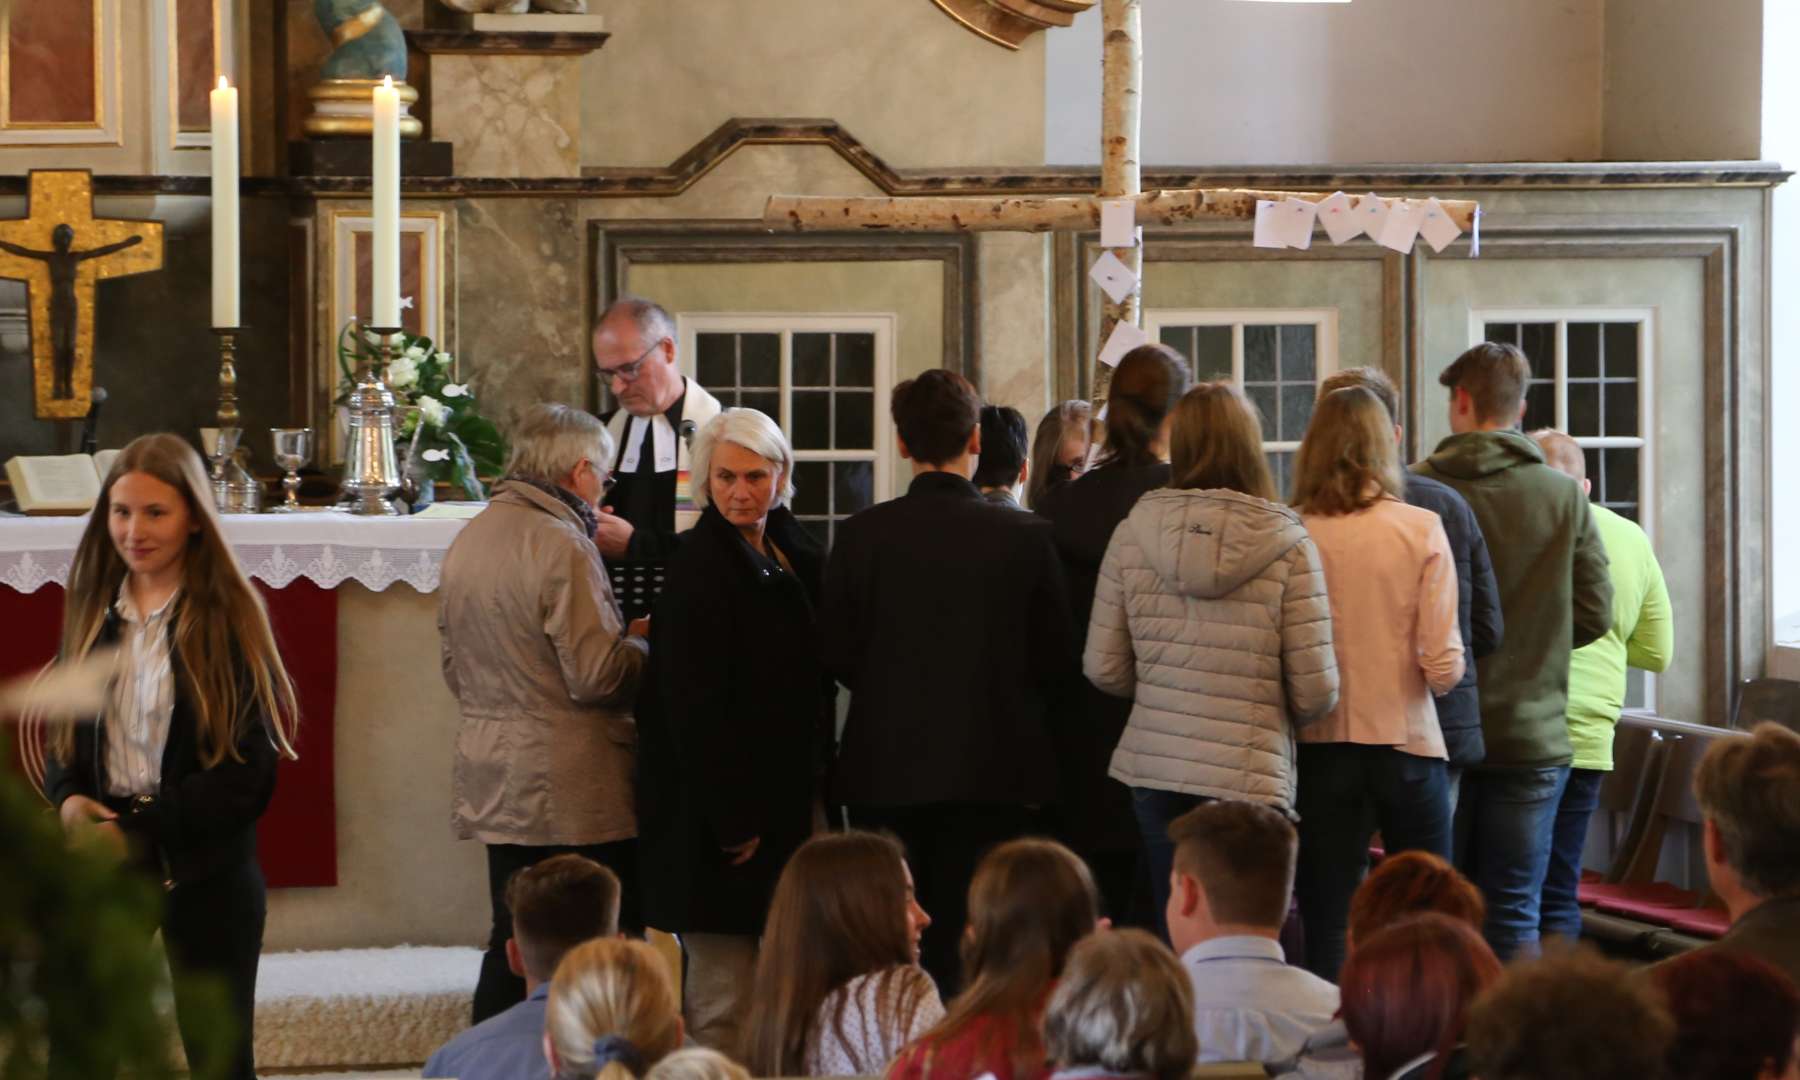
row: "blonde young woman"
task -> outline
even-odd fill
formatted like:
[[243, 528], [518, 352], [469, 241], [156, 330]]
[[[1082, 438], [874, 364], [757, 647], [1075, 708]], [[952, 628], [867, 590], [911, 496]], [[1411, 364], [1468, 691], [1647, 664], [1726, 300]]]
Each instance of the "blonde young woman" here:
[[1432, 696], [1453, 689], [1464, 673], [1455, 560], [1437, 514], [1406, 504], [1391, 419], [1384, 403], [1365, 387], [1345, 387], [1320, 398], [1295, 461], [1293, 502], [1322, 557], [1334, 629], [1334, 649], [1343, 687], [1337, 705], [1325, 719], [1300, 733], [1300, 849], [1296, 889], [1306, 930], [1309, 969], [1334, 982], [1344, 958], [1344, 932], [1351, 898], [1365, 871], [1372, 828], [1379, 827], [1387, 851], [1422, 850], [1447, 858], [1451, 852], [1451, 814], [1446, 748]]
[[555, 1080], [636, 1080], [681, 1046], [685, 1032], [667, 962], [649, 944], [618, 938], [600, 938], [575, 947], [558, 963], [546, 1001], [544, 1044], [545, 1057]]
[[1207, 382], [1185, 393], [1173, 411], [1169, 437], [1170, 486], [1143, 494], [1112, 536], [1100, 569], [1084, 656], [1084, 672], [1099, 690], [1134, 701], [1127, 724], [1112, 758], [1110, 775], [1128, 786], [1149, 860], [1158, 928], [1165, 939], [1173, 850], [1168, 824], [1204, 801], [1228, 799], [1261, 803], [1292, 814], [1295, 800], [1294, 732], [1330, 710], [1338, 698], [1338, 673], [1332, 651], [1333, 631], [1318, 554], [1297, 512], [1278, 503], [1261, 444], [1260, 422], [1240, 391], [1227, 382]]
[[[92, 725], [64, 726], [53, 736], [46, 788], [70, 837], [110, 847], [167, 888], [162, 934], [176, 980], [176, 1015], [194, 1074], [252, 1078], [254, 990], [266, 912], [264, 880], [256, 858], [255, 826], [273, 794], [278, 757], [290, 756], [298, 715], [294, 689], [279, 655], [265, 610], [222, 536], [199, 454], [174, 434], [135, 439], [116, 459], [78, 544], [66, 594], [61, 656], [79, 658], [97, 647], [118, 647], [121, 665], [108, 708]], [[214, 1060], [194, 1031], [215, 1022], [186, 991], [191, 976], [209, 976], [225, 986], [234, 1023], [229, 1060]]]

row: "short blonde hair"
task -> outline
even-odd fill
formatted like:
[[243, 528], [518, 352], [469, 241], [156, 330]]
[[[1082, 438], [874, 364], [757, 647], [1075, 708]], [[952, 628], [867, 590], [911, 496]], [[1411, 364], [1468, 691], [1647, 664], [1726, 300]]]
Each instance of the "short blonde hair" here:
[[716, 1050], [698, 1047], [680, 1050], [664, 1058], [647, 1072], [644, 1080], [751, 1080], [749, 1072], [743, 1067]]
[[553, 485], [567, 476], [585, 458], [602, 473], [610, 469], [614, 447], [612, 436], [604, 424], [587, 412], [557, 403], [538, 403], [527, 408], [512, 432], [512, 448], [506, 470], [507, 475]]
[[1057, 1069], [1101, 1068], [1114, 1075], [1147, 1074], [1166, 1080], [1188, 1077], [1199, 1054], [1193, 1019], [1194, 1005], [1191, 981], [1172, 953], [1152, 936], [1138, 929], [1096, 932], [1075, 945], [1043, 1015], [1046, 1055]]
[[[553, 977], [546, 1006], [545, 1033], [556, 1052], [562, 1075], [578, 1075], [606, 1080], [620, 1080], [641, 1075], [644, 1070], [679, 1048], [682, 1032], [679, 1002], [665, 961], [652, 947], [642, 942], [603, 937], [578, 945], [562, 958]], [[603, 1041], [626, 1052], [599, 1063], [597, 1049]]]
[[723, 442], [736, 445], [763, 458], [781, 473], [775, 506], [788, 505], [795, 493], [793, 452], [788, 440], [777, 424], [761, 411], [747, 408], [732, 408], [724, 410], [704, 426], [695, 438], [691, 452], [691, 497], [696, 509], [704, 510], [710, 503], [710, 460], [715, 448]]

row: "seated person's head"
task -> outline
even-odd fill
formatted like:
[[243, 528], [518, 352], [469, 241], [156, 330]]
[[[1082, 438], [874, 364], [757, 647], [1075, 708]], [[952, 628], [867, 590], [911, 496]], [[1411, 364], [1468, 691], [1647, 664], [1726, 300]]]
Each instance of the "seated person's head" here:
[[[986, 854], [978, 865], [968, 890], [968, 922], [960, 943], [965, 989], [950, 1006], [946, 1017], [922, 1038], [927, 1044], [953, 1038], [981, 1017], [999, 1021], [1016, 1035], [1004, 1049], [1014, 1057], [1010, 1071], [1025, 1076], [1042, 1066], [1042, 1048], [1037, 1035], [1037, 1013], [1048, 990], [1060, 976], [1072, 947], [1095, 931], [1099, 918], [1098, 893], [1088, 869], [1079, 857], [1058, 842], [1023, 838], [1000, 845]], [[991, 1069], [1004, 1069], [1000, 1062], [990, 1062]]]
[[1245, 802], [1217, 801], [1200, 806], [1171, 822], [1168, 832], [1175, 846], [1167, 920], [1172, 943], [1179, 954], [1208, 939], [1241, 934], [1275, 937], [1287, 917], [1296, 867], [1297, 833], [1284, 815], [1269, 807]]
[[579, 855], [562, 853], [514, 873], [507, 886], [506, 901], [513, 923], [513, 936], [506, 945], [510, 969], [533, 985], [548, 981], [563, 958], [574, 946], [598, 937], [617, 937], [621, 892], [619, 880], [610, 869]]
[[1465, 922], [1443, 914], [1429, 913], [1407, 918], [1369, 934], [1348, 957], [1340, 976], [1342, 1018], [1349, 1036], [1361, 1052], [1365, 1077], [1388, 1077], [1424, 1053], [1434, 1053], [1445, 1059], [1461, 1040], [1474, 999], [1501, 977], [1501, 965], [1483, 938]]
[[1531, 367], [1525, 355], [1516, 345], [1485, 341], [1464, 352], [1443, 371], [1438, 381], [1450, 391], [1449, 412], [1452, 431], [1459, 434], [1477, 430], [1514, 427], [1523, 418], [1527, 388], [1531, 379]]
[[980, 453], [973, 480], [977, 487], [984, 489], [1012, 488], [1026, 481], [1027, 442], [1028, 436], [1026, 421], [1019, 411], [1008, 406], [986, 405], [980, 409]]
[[897, 431], [902, 456], [913, 460], [918, 466], [943, 467], [954, 465], [966, 457], [980, 453], [979, 415], [982, 403], [973, 386], [962, 376], [946, 369], [931, 369], [916, 378], [901, 382], [893, 390], [890, 409]]
[[1127, 929], [1090, 935], [1073, 948], [1043, 1018], [1044, 1041], [1050, 1065], [1057, 1071], [1098, 1070], [1117, 1076], [1146, 1076], [1161, 1080], [1184, 1080], [1192, 1071], [1198, 1055], [1192, 984], [1177, 959], [1161, 942], [1143, 931]]
[[1762, 899], [1800, 894], [1800, 763], [1800, 736], [1772, 722], [1758, 725], [1749, 738], [1719, 738], [1708, 750], [1696, 772], [1695, 793], [1705, 819], [1705, 850], [1711, 884], [1737, 918]]
[[1704, 1077], [1710, 1080], [1787, 1080], [1800, 1075], [1800, 1054], [1795, 1047], [1800, 1025], [1800, 995], [1790, 977], [1758, 957], [1724, 949], [1703, 949], [1680, 956], [1648, 969], [1666, 1001], [1677, 1029], [1668, 1059], [1670, 1077]]
[[544, 1049], [554, 1078], [596, 1077], [600, 1080], [634, 1080], [682, 1044], [684, 1027], [667, 963], [646, 943], [615, 938], [600, 938], [575, 946], [555, 969], [546, 1006]]
[[1484, 1080], [1657, 1080], [1664, 1075], [1664, 1062], [1675, 1030], [1665, 1005], [1647, 980], [1634, 977], [1628, 968], [1585, 949], [1561, 949], [1539, 959], [1517, 962], [1474, 1004], [1466, 1037], [1473, 1074]]
[[1411, 916], [1434, 912], [1460, 920], [1479, 933], [1484, 926], [1486, 907], [1481, 891], [1444, 859], [1428, 852], [1414, 850], [1387, 856], [1368, 875], [1353, 895], [1348, 916], [1345, 949], [1353, 951], [1357, 944], [1383, 928]]
[[908, 1031], [920, 1004], [935, 992], [928, 976], [916, 967], [921, 933], [931, 921], [915, 900], [912, 878], [901, 845], [888, 835], [855, 831], [817, 834], [798, 849], [785, 866], [775, 888], [758, 955], [743, 1051], [739, 1056], [757, 1077], [800, 1075], [820, 1010], [832, 993], [860, 976], [877, 975], [893, 983], [875, 998], [894, 1013], [874, 1020], [895, 1025], [889, 1030]]
[[665, 1057], [651, 1068], [643, 1080], [752, 1080], [747, 1070], [718, 1051], [701, 1047], [695, 1047], [677, 1051]]

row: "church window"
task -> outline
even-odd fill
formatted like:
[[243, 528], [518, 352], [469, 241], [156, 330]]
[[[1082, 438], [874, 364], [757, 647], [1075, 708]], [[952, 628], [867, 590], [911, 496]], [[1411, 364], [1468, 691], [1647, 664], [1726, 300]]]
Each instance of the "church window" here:
[[1310, 419], [1319, 381], [1337, 369], [1337, 313], [1329, 309], [1234, 310], [1201, 309], [1146, 311], [1146, 330], [1152, 337], [1187, 357], [1198, 380], [1229, 379], [1237, 384], [1259, 411], [1271, 473], [1280, 492], [1288, 490], [1293, 459]]
[[889, 489], [891, 426], [888, 403], [893, 377], [894, 317], [888, 316], [706, 315], [678, 316], [682, 356], [693, 358], [690, 373], [726, 406], [756, 408], [778, 422], [794, 447], [796, 493], [791, 510], [824, 543], [831, 543], [837, 522], [885, 497]]

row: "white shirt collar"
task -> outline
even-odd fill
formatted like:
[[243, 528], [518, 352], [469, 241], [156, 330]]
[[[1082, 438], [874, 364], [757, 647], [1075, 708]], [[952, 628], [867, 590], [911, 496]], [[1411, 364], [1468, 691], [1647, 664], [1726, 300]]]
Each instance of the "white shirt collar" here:
[[1273, 960], [1285, 964], [1285, 953], [1279, 941], [1254, 935], [1238, 935], [1208, 939], [1189, 948], [1182, 956], [1183, 963], [1194, 963], [1211, 960], [1226, 959], [1252, 959]]
[[179, 597], [182, 591], [179, 587], [154, 611], [147, 616], [141, 616], [129, 589], [129, 574], [121, 581], [115, 601], [114, 609], [121, 618], [130, 623], [151, 623], [162, 619]]

